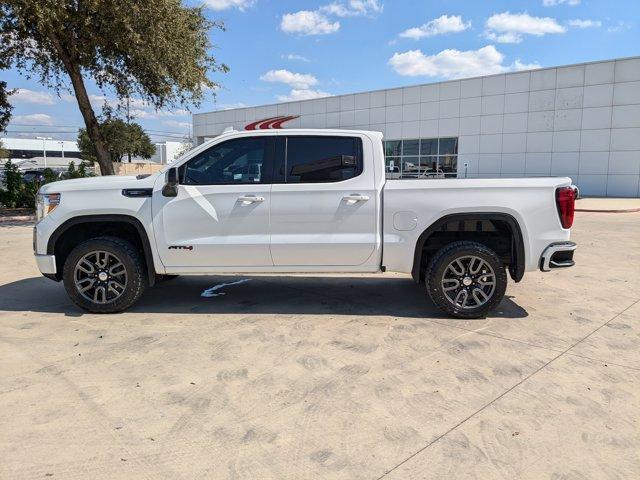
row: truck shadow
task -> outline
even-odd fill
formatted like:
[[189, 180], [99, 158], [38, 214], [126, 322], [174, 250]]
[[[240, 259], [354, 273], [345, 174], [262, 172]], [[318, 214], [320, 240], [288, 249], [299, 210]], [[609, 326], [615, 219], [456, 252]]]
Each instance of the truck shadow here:
[[[408, 277], [380, 276], [328, 276], [280, 275], [262, 276], [245, 275], [241, 276], [185, 276], [162, 282], [147, 290], [139, 302], [126, 312], [134, 313], [179, 314], [271, 314], [294, 315], [298, 314], [335, 315], [388, 315], [400, 318], [447, 318], [432, 303], [426, 294], [422, 285], [417, 285]], [[41, 277], [34, 277], [0, 285], [0, 311], [15, 311], [51, 313], [63, 313], [70, 316], [78, 316], [86, 314], [69, 300], [62, 284], [53, 282]], [[506, 295], [499, 307], [490, 314], [490, 318], [524, 318], [528, 316], [528, 312]], [[202, 296], [204, 291], [210, 296]]]

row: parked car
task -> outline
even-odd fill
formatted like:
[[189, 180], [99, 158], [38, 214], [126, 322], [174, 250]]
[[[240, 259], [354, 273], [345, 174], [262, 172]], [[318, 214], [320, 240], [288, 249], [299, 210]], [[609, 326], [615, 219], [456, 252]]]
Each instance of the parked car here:
[[[44, 170], [26, 170], [22, 172], [22, 181], [25, 183], [35, 183], [33, 182], [42, 183], [45, 179], [45, 175]], [[57, 171], [51, 170], [57, 179], [62, 178], [62, 171]]]
[[507, 284], [507, 273], [518, 283], [527, 271], [572, 267], [576, 244], [569, 240], [573, 220], [575, 191], [569, 178], [467, 179], [436, 179], [386, 180], [382, 135], [374, 131], [296, 130], [228, 132], [194, 149], [158, 173], [147, 177], [103, 177], [61, 181], [42, 186], [38, 198], [38, 221], [34, 234], [36, 264], [45, 276], [63, 283], [72, 300], [87, 311], [104, 313], [122, 311], [136, 302], [147, 288], [164, 275], [235, 273], [409, 272], [442, 311], [459, 318], [483, 317], [502, 300]]

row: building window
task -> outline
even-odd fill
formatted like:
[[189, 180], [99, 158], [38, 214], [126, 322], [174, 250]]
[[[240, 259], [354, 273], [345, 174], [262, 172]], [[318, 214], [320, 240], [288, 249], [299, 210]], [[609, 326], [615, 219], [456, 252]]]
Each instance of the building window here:
[[458, 137], [449, 138], [414, 139], [396, 140], [385, 140], [384, 145], [386, 178], [391, 179], [404, 179], [415, 178], [419, 179], [457, 177], [457, 171]]

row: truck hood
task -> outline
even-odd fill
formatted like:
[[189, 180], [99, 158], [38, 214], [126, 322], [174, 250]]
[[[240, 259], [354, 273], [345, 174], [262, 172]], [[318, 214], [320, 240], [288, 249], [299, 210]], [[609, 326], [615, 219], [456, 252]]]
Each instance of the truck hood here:
[[44, 185], [40, 189], [40, 193], [59, 193], [67, 191], [98, 190], [106, 190], [128, 188], [152, 188], [159, 174], [159, 172], [145, 177], [141, 176], [104, 176], [81, 178], [54, 182]]

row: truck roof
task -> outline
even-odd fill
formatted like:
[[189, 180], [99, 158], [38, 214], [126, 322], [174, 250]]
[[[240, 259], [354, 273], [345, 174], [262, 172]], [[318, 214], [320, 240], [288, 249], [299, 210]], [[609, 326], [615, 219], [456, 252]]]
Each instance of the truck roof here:
[[241, 130], [227, 129], [215, 139], [228, 135], [239, 136], [274, 135], [287, 135], [291, 134], [296, 135], [322, 135], [320, 136], [339, 134], [363, 134], [382, 138], [383, 134], [379, 131], [363, 130], [340, 129], [336, 128], [326, 129], [311, 128], [307, 129], [302, 128], [296, 129], [286, 128], [288, 129], [275, 129], [253, 130]]

